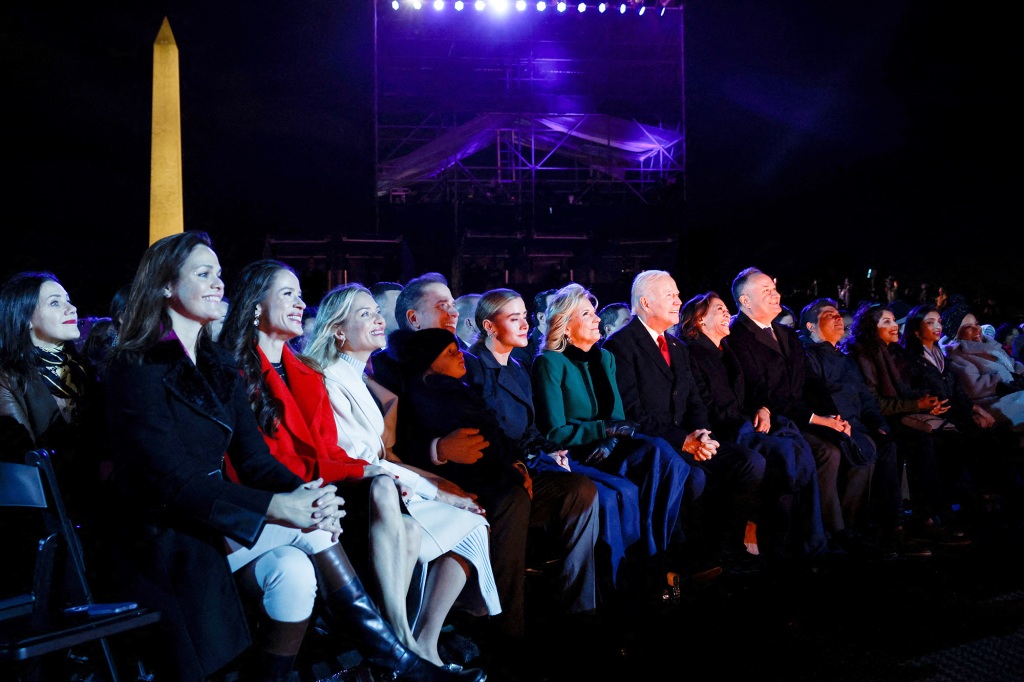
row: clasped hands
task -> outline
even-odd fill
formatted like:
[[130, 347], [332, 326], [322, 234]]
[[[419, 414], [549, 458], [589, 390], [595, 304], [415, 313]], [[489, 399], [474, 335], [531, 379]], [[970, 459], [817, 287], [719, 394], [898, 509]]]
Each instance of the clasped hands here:
[[707, 429], [696, 429], [685, 437], [682, 449], [686, 452], [690, 454], [698, 461], [706, 461], [711, 459], [715, 455], [720, 444], [719, 441], [712, 438], [712, 432]]
[[341, 520], [347, 513], [341, 508], [345, 500], [336, 494], [337, 488], [332, 484], [324, 485], [324, 479], [320, 478], [303, 484], [291, 492], [274, 494], [267, 511], [267, 517], [273, 521], [305, 530], [319, 529], [330, 532], [336, 542], [342, 533]]

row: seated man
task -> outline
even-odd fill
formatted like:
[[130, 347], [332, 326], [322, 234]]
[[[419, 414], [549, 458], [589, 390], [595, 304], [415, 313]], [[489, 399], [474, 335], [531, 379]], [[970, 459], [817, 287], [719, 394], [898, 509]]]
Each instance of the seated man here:
[[709, 493], [686, 512], [690, 517], [690, 548], [708, 553], [707, 558], [735, 562], [747, 560], [744, 536], [747, 522], [753, 517], [765, 468], [764, 457], [736, 443], [720, 443], [711, 436], [706, 409], [691, 371], [688, 348], [679, 339], [664, 332], [679, 322], [681, 302], [675, 281], [666, 271], [650, 270], [638, 274], [632, 285], [631, 299], [633, 319], [605, 341], [603, 347], [615, 356], [615, 377], [627, 419], [637, 422], [642, 433], [663, 438], [678, 450], [690, 465], [704, 469]]

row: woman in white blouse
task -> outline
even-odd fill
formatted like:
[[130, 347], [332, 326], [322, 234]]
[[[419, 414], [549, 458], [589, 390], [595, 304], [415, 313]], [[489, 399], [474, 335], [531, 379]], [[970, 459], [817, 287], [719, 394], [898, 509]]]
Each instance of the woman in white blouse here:
[[340, 446], [351, 456], [365, 460], [401, 475], [412, 494], [404, 499], [409, 512], [423, 527], [423, 539], [419, 560], [430, 567], [426, 574], [425, 601], [414, 626], [416, 639], [436, 649], [438, 637], [447, 615], [474, 573], [477, 577], [459, 604], [475, 615], [497, 615], [501, 610], [490, 562], [488, 543], [488, 525], [481, 508], [471, 496], [445, 480], [400, 462], [392, 452], [397, 414], [397, 396], [373, 381], [365, 370], [371, 354], [386, 345], [385, 322], [369, 290], [361, 285], [352, 283], [333, 288], [322, 300], [304, 354], [322, 368], [336, 422]]

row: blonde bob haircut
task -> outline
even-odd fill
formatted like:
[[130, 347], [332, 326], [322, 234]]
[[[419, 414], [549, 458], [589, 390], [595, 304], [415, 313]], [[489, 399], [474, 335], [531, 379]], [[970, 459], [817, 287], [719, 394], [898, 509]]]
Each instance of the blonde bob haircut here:
[[596, 309], [598, 305], [598, 299], [580, 284], [570, 283], [555, 292], [550, 300], [546, 311], [547, 331], [545, 342], [545, 349], [562, 353], [569, 343], [567, 330], [568, 324], [574, 315], [578, 313], [584, 302], [589, 301]]

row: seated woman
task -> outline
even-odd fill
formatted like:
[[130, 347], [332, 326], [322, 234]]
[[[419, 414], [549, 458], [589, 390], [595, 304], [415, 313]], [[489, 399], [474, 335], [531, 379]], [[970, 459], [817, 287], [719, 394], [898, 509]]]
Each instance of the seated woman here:
[[[636, 433], [634, 424], [626, 421], [615, 378], [615, 356], [596, 345], [600, 337], [599, 322], [591, 293], [575, 282], [560, 289], [551, 299], [546, 312], [547, 328], [544, 350], [533, 360], [532, 381], [539, 433], [569, 452], [574, 469], [617, 491], [620, 496], [613, 508], [620, 510], [618, 519], [627, 559], [643, 571], [639, 577], [643, 583], [645, 573], [660, 576], [655, 584], [661, 585], [668, 570], [679, 570], [692, 558], [687, 555], [681, 518], [684, 504], [688, 506], [704, 492], [705, 473], [689, 465], [665, 440]], [[621, 564], [613, 577], [622, 586]], [[601, 520], [611, 521], [610, 513]]]
[[[559, 616], [591, 612], [596, 608], [594, 547], [598, 528], [595, 489], [585, 477], [569, 473], [538, 472], [535, 481], [525, 464], [519, 445], [502, 431], [493, 412], [463, 380], [467, 366], [455, 336], [446, 329], [431, 328], [417, 331], [397, 330], [388, 338], [388, 349], [404, 374], [403, 381], [408, 391], [401, 418], [409, 422], [403, 432], [427, 441], [461, 426], [478, 429], [488, 443], [479, 459], [471, 463], [449, 461], [422, 461], [422, 467], [445, 476], [464, 489], [476, 495], [488, 514], [492, 529], [490, 541], [492, 558], [504, 614], [493, 623], [492, 634], [501, 638], [498, 644], [517, 657], [525, 634], [525, 577], [528, 533], [530, 526], [542, 526], [552, 531], [554, 550], [561, 568], [557, 593]], [[413, 444], [407, 451], [421, 454], [427, 449]], [[521, 666], [522, 660], [510, 662]]]
[[[633, 482], [580, 465], [569, 458], [567, 450], [543, 437], [536, 426], [530, 373], [513, 357], [513, 349], [528, 347], [529, 327], [525, 303], [518, 293], [510, 289], [496, 289], [483, 294], [476, 309], [477, 325], [482, 333], [466, 357], [466, 381], [494, 412], [504, 433], [516, 441], [533, 476], [547, 472], [573, 472], [586, 475], [594, 481], [599, 500], [600, 520], [597, 547], [599, 584], [604, 586], [603, 599], [611, 601], [619, 567], [625, 555], [625, 548], [640, 540], [640, 518], [637, 512], [639, 492]], [[621, 498], [632, 499], [632, 504], [621, 505]]]
[[945, 348], [947, 359], [967, 396], [973, 403], [982, 407], [996, 419], [996, 427], [1024, 433], [1024, 364], [1013, 360], [997, 340], [984, 336], [976, 317], [965, 308], [949, 307], [943, 315], [943, 329], [956, 340]]
[[77, 311], [68, 293], [53, 274], [46, 272], [22, 272], [14, 275], [0, 287], [0, 459], [22, 462], [26, 452], [35, 448], [47, 448], [54, 452], [53, 459], [59, 479], [82, 481], [82, 486], [71, 486], [64, 495], [75, 519], [86, 523], [96, 500], [96, 484], [100, 481], [99, 454], [88, 449], [91, 444], [99, 442], [103, 415], [98, 415], [97, 386], [87, 364], [76, 350], [74, 342], [80, 337]]
[[950, 499], [952, 483], [944, 484], [944, 480], [960, 478], [960, 442], [955, 433], [944, 431], [928, 432], [913, 428], [917, 418], [911, 415], [928, 415], [941, 418], [949, 409], [946, 402], [922, 390], [913, 388], [903, 377], [896, 359], [903, 349], [898, 345], [899, 329], [894, 312], [886, 306], [862, 307], [855, 315], [849, 339], [842, 345], [842, 350], [855, 360], [869, 388], [892, 427], [901, 468], [906, 467], [912, 510], [912, 534], [931, 541], [944, 544], [965, 544], [969, 542], [962, 534], [955, 533], [943, 524], [954, 500]]
[[415, 622], [416, 640], [434, 663], [442, 662], [436, 646], [444, 621], [472, 576], [471, 590], [461, 599], [464, 607], [477, 615], [497, 615], [501, 611], [488, 551], [488, 526], [482, 510], [470, 494], [434, 475], [402, 463], [393, 452], [398, 398], [363, 373], [370, 355], [385, 345], [385, 322], [369, 289], [355, 283], [335, 287], [322, 299], [314, 325], [308, 336], [304, 357], [321, 369], [336, 428], [337, 449], [375, 468], [379, 467], [401, 483], [404, 504], [423, 529], [417, 560], [430, 569], [421, 572], [427, 578], [424, 603]]
[[[254, 595], [259, 617], [255, 649], [244, 668], [244, 680], [286, 680], [307, 629], [319, 585], [333, 617], [348, 628], [362, 654], [400, 680], [444, 679], [445, 672], [410, 651], [381, 617], [337, 541], [343, 511], [333, 485], [298, 478], [270, 454], [250, 409], [242, 379], [229, 355], [203, 337], [202, 327], [222, 314], [223, 285], [218, 258], [205, 233], [185, 232], [160, 239], [146, 250], [134, 279], [115, 355], [108, 371], [107, 411], [118, 493], [132, 513], [119, 517], [118, 530], [131, 541], [120, 545], [120, 583], [128, 596], [162, 612], [162, 637], [151, 647], [161, 679], [199, 682], [224, 668], [250, 647], [251, 635], [235, 574], [244, 592]], [[241, 483], [226, 481], [223, 469], [226, 452]]]
[[782, 561], [805, 561], [824, 554], [828, 548], [822, 523], [815, 461], [810, 446], [792, 421], [781, 415], [773, 415], [765, 405], [752, 416], [741, 413], [744, 402], [744, 384], [737, 358], [728, 345], [727, 337], [730, 333], [730, 312], [722, 298], [712, 291], [694, 297], [685, 303], [681, 311], [681, 337], [689, 348], [691, 368], [707, 410], [716, 439], [738, 443], [762, 455], [766, 463], [766, 475], [761, 487], [762, 501], [757, 526], [758, 553], [770, 563]]

